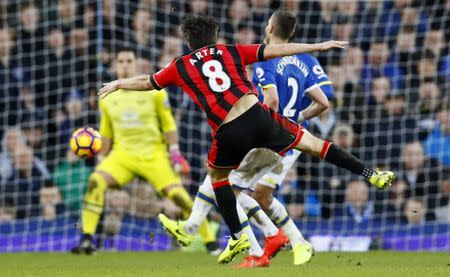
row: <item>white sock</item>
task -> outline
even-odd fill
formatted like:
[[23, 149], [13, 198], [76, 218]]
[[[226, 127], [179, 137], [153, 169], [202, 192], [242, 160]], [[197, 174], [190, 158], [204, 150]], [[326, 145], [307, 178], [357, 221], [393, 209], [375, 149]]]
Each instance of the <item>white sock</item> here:
[[246, 213], [251, 223], [264, 233], [264, 237], [270, 237], [276, 235], [278, 231], [278, 229], [272, 221], [260, 207], [257, 201], [248, 195], [244, 193], [240, 193], [237, 198], [238, 203], [243, 209]]
[[193, 207], [188, 219], [187, 219], [185, 227], [186, 232], [192, 235], [197, 234], [198, 228], [206, 218], [211, 209], [215, 203], [215, 197], [211, 181], [209, 175], [205, 179], [203, 183], [199, 188], [198, 192], [194, 200]]
[[254, 256], [261, 257], [264, 253], [255, 236], [248, 222], [248, 219], [246, 214], [238, 202], [236, 209], [237, 208], [238, 215], [241, 222], [241, 224], [246, 225], [241, 231], [235, 234], [234, 234], [236, 238], [238, 238], [244, 233], [248, 235], [250, 243], [249, 255]]
[[270, 206], [269, 211], [269, 215], [272, 220], [278, 224], [280, 228], [281, 228], [288, 238], [292, 246], [297, 244], [306, 242], [306, 241], [300, 231], [292, 220], [289, 216], [284, 206], [274, 197], [272, 203]]

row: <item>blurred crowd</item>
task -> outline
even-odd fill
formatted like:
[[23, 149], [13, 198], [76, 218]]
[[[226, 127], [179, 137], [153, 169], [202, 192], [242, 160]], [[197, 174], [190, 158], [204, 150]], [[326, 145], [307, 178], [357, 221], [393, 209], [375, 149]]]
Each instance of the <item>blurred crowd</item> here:
[[[346, 172], [315, 159], [302, 156], [296, 168], [291, 171], [278, 192], [278, 197], [283, 200], [294, 218], [344, 218], [358, 223], [376, 220], [415, 224], [430, 221], [450, 222], [450, 10], [450, 0], [419, 1], [407, 0], [380, 1], [334, 0], [311, 1], [305, 0], [115, 0], [45, 0], [41, 1], [1, 1], [0, 6], [0, 160], [0, 221], [40, 216], [49, 220], [61, 215], [78, 214], [89, 174], [96, 162], [80, 160], [68, 150], [69, 135], [80, 126], [97, 126], [98, 120], [96, 91], [102, 82], [115, 79], [111, 66], [115, 52], [122, 47], [133, 47], [138, 57], [139, 73], [150, 73], [163, 67], [176, 57], [189, 51], [180, 34], [179, 25], [186, 14], [212, 14], [220, 23], [220, 41], [228, 43], [261, 43], [264, 38], [264, 28], [271, 12], [280, 7], [286, 8], [298, 15], [299, 25], [294, 40], [300, 42], [317, 42], [330, 39], [348, 40], [352, 43], [346, 50], [316, 54], [333, 83], [336, 96], [330, 108], [320, 116], [311, 120], [310, 131], [324, 138], [329, 138], [375, 167], [394, 169], [399, 178], [387, 192], [373, 191], [365, 182]], [[169, 87], [171, 101], [178, 124], [181, 148], [191, 164], [192, 173], [184, 178], [184, 184], [194, 193], [205, 175], [204, 162], [210, 138], [208, 128], [200, 111], [184, 94]], [[137, 180], [125, 190], [108, 192], [105, 225], [115, 233], [120, 226], [120, 218], [125, 214], [148, 219], [162, 210], [175, 216], [180, 212], [171, 204], [159, 199], [151, 187]]]

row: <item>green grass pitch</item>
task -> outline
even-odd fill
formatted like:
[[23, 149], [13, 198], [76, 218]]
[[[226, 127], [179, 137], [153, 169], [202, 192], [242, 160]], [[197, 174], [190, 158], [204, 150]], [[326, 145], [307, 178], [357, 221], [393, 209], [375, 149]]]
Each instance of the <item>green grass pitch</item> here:
[[[378, 276], [450, 276], [450, 253], [425, 253], [389, 252], [383, 251], [364, 253], [317, 253], [309, 264], [299, 267], [295, 267], [291, 264], [292, 258], [290, 252], [284, 251], [275, 258], [269, 268], [238, 270], [233, 269], [230, 265], [220, 265], [216, 263], [216, 258], [205, 254], [177, 252], [155, 252], [123, 253], [101, 252], [93, 256], [75, 256], [65, 253], [30, 253], [0, 254], [0, 276], [156, 276], [194, 276], [207, 277], [230, 276], [305, 276]], [[241, 255], [231, 264], [235, 264], [242, 259], [243, 255]]]

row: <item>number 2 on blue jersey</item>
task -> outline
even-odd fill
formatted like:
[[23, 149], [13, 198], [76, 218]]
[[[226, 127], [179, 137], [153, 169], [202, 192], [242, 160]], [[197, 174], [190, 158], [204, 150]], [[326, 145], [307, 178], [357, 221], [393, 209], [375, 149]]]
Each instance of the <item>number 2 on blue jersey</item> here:
[[287, 104], [283, 110], [283, 115], [286, 117], [290, 118], [294, 116], [295, 116], [296, 109], [293, 109], [294, 106], [297, 100], [298, 94], [298, 83], [296, 79], [292, 77], [289, 77], [287, 81], [288, 81], [288, 87], [292, 88], [292, 93], [290, 99]]

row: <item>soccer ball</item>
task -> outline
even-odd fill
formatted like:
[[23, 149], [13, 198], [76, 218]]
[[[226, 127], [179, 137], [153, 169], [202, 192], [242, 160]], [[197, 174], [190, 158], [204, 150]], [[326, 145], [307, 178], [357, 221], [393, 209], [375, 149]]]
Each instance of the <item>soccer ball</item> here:
[[90, 127], [83, 127], [76, 130], [72, 135], [70, 141], [71, 150], [80, 158], [90, 158], [96, 155], [100, 150], [102, 145], [101, 136], [99, 132], [94, 129]]

